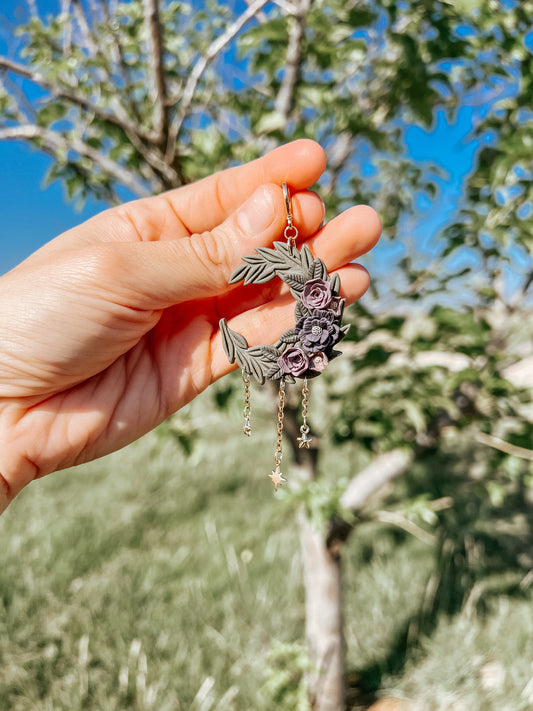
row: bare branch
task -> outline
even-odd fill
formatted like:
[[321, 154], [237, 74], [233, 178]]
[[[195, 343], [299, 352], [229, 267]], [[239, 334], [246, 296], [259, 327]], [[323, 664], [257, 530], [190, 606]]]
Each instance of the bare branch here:
[[116, 32], [112, 23], [114, 16], [110, 13], [110, 9], [107, 4], [107, 0], [102, 3], [102, 10], [105, 22], [110, 29], [112, 40], [111, 51], [112, 55], [112, 59], [116, 66], [119, 74], [123, 82], [124, 89], [128, 90], [129, 105], [136, 118], [140, 121], [140, 116], [134, 100], [131, 96], [129, 90], [131, 79], [128, 68], [123, 55], [122, 47]]
[[19, 63], [4, 57], [0, 56], [0, 68], [4, 68], [20, 76], [29, 80], [50, 92], [57, 98], [65, 99], [82, 108], [93, 112], [96, 117], [109, 122], [145, 140], [152, 142], [156, 137], [153, 133], [145, 131], [132, 122], [118, 102], [113, 102], [114, 109], [121, 115], [113, 114], [100, 108], [88, 98], [74, 89], [64, 87], [54, 84], [41, 74]]
[[20, 87], [11, 79], [6, 71], [0, 69], [0, 83], [11, 96], [14, 100], [16, 105], [16, 112], [19, 122], [25, 123], [28, 121], [33, 121], [35, 116], [35, 110]]
[[477, 441], [481, 443], [505, 453], [511, 455], [530, 461], [533, 461], [533, 450], [525, 448], [520, 446], [514, 445], [494, 436], [479, 432], [475, 436]]
[[85, 47], [91, 57], [96, 57], [98, 54], [98, 47], [93, 38], [93, 34], [91, 31], [81, 0], [73, 0], [73, 11], [84, 42]]
[[161, 144], [166, 143], [168, 136], [169, 120], [168, 116], [167, 95], [163, 57], [162, 28], [159, 13], [159, 5], [158, 0], [143, 0], [144, 8], [144, 18], [148, 39], [147, 62], [148, 60], [150, 96], [154, 109], [154, 127]]
[[351, 511], [361, 510], [376, 493], [384, 486], [405, 472], [413, 461], [413, 453], [409, 450], [397, 448], [379, 456], [357, 475], [352, 479], [340, 500], [342, 507]]
[[118, 182], [140, 197], [150, 195], [151, 191], [133, 178], [131, 171], [121, 166], [80, 140], [72, 137], [66, 138], [49, 129], [31, 124], [0, 128], [0, 140], [40, 139], [47, 149], [54, 153], [59, 150], [67, 152], [71, 151], [88, 158]]
[[[167, 161], [172, 160], [175, 154], [175, 144], [184, 121], [189, 112], [199, 80], [208, 66], [231, 40], [235, 37], [245, 24], [255, 16], [269, 0], [255, 0], [226, 30], [222, 35], [212, 42], [203, 55], [198, 58], [191, 71], [181, 97], [179, 114], [176, 118], [171, 129], [166, 154]], [[171, 103], [177, 103], [177, 99]]]
[[431, 546], [435, 544], [435, 536], [397, 512], [383, 511], [378, 511], [372, 514], [371, 519], [379, 522], [393, 525], [398, 527], [417, 538], [426, 544]]
[[311, 0], [301, 0], [298, 7], [297, 11], [292, 14], [293, 20], [290, 26], [286, 59], [286, 68], [283, 77], [276, 99], [275, 105], [275, 109], [286, 122], [294, 105], [294, 92], [301, 70], [301, 66], [302, 44], [305, 31], [306, 17], [311, 5]]
[[[71, 23], [68, 23], [64, 34], [62, 42], [62, 47], [64, 57], [70, 56], [71, 52], [72, 44], [72, 27]], [[71, 0], [61, 0], [61, 14], [69, 14], [70, 12]]]

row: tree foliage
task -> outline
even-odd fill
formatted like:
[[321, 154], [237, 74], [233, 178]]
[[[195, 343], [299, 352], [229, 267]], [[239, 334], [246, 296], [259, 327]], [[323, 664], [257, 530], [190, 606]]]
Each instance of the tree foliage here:
[[[447, 492], [433, 480], [412, 477], [398, 506], [423, 527], [438, 525], [443, 581], [452, 538], [456, 579], [458, 560], [468, 569], [467, 532], [472, 500], [481, 532], [475, 543], [494, 551], [486, 536], [487, 522], [507, 516], [506, 501], [527, 509], [532, 482], [530, 449], [533, 431], [529, 394], [507, 378], [515, 363], [526, 356], [533, 332], [530, 315], [533, 142], [533, 37], [530, 29], [533, 1], [361, 0], [254, 0], [233, 3], [142, 0], [63, 0], [56, 13], [46, 17], [29, 1], [27, 19], [19, 25], [8, 54], [0, 59], [0, 140], [23, 139], [54, 158], [47, 178], [62, 180], [70, 199], [83, 200], [91, 194], [111, 202], [177, 187], [238, 162], [249, 160], [282, 142], [301, 137], [317, 139], [329, 153], [328, 169], [319, 188], [330, 215], [352, 203], [371, 203], [381, 215], [386, 237], [405, 245], [388, 278], [375, 284], [373, 297], [351, 309], [352, 329], [346, 349], [350, 357], [339, 360], [329, 387], [328, 419], [337, 454], [344, 445], [355, 447], [360, 467], [395, 449], [409, 450], [408, 461], [447, 456], [454, 441], [456, 482]], [[439, 111], [452, 120], [465, 105], [473, 116], [471, 139], [478, 142], [474, 167], [464, 183], [464, 197], [430, 251], [407, 239], [406, 226], [424, 203], [439, 208], [443, 181], [441, 166], [412, 161], [407, 130], [414, 125], [430, 130]], [[342, 519], [342, 491], [322, 485], [300, 492], [312, 511], [322, 510], [336, 533], [327, 540], [342, 540], [353, 523]], [[436, 511], [431, 502], [445, 495], [457, 498], [456, 507]], [[530, 565], [520, 548], [509, 564], [521, 569]], [[531, 532], [523, 527], [517, 535], [521, 540]], [[310, 490], [322, 504], [309, 502]]]

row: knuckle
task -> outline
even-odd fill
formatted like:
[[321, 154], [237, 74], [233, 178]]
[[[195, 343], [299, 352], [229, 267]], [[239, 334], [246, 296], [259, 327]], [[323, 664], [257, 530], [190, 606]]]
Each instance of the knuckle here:
[[218, 271], [226, 278], [230, 271], [230, 265], [231, 259], [226, 246], [225, 241], [222, 237], [210, 232], [192, 235], [190, 239], [191, 247], [195, 255], [200, 262], [209, 268], [214, 267]]

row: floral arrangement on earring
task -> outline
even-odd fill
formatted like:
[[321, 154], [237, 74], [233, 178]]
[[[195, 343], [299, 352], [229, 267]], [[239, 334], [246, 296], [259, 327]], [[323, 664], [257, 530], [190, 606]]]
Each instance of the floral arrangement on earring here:
[[330, 276], [324, 263], [319, 258], [315, 258], [304, 244], [300, 252], [295, 246], [298, 230], [293, 224], [289, 190], [284, 182], [283, 189], [287, 214], [287, 225], [284, 231], [285, 242], [274, 242], [273, 248], [256, 248], [256, 253], [242, 258], [243, 263], [231, 275], [229, 283], [263, 284], [277, 277], [287, 284], [295, 301], [295, 326], [287, 331], [272, 345], [249, 346], [244, 336], [230, 329], [225, 318], [219, 320], [224, 349], [230, 363], [236, 362], [241, 368], [245, 393], [244, 416], [244, 433], [251, 435], [250, 417], [250, 375], [260, 383], [279, 380], [279, 395], [275, 468], [270, 477], [276, 489], [285, 481], [280, 469], [282, 456], [283, 415], [286, 392], [285, 383], [294, 383], [296, 378], [303, 379], [302, 402], [302, 424], [300, 428], [299, 447], [309, 448], [308, 403], [308, 380], [321, 374], [331, 360], [342, 354], [334, 348], [346, 335], [350, 326], [341, 324], [345, 300], [340, 297], [340, 280], [337, 274]]

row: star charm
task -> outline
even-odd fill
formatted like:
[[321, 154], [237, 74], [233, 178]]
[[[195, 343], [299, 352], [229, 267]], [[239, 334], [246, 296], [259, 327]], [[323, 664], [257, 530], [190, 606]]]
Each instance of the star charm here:
[[287, 482], [280, 470], [279, 464], [276, 468], [269, 477], [272, 481], [274, 485], [276, 492], [282, 483]]
[[301, 432], [301, 437], [297, 438], [299, 448], [304, 448], [309, 449], [310, 443], [312, 439], [307, 432]]

